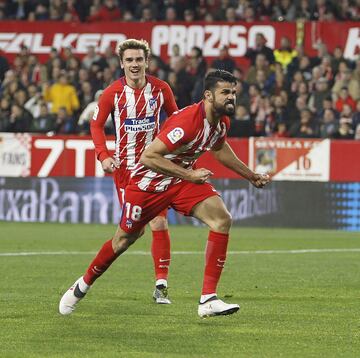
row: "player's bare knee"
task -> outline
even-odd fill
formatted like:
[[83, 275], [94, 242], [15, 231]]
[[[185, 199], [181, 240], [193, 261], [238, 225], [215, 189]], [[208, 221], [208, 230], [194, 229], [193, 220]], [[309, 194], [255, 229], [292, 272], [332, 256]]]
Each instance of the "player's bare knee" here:
[[212, 224], [210, 228], [213, 231], [223, 233], [228, 233], [231, 227], [232, 223], [232, 218], [231, 214], [227, 211], [225, 211], [215, 219]]
[[152, 231], [161, 231], [166, 230], [168, 229], [168, 225], [167, 220], [164, 216], [158, 216], [156, 217], [150, 221], [150, 227]]

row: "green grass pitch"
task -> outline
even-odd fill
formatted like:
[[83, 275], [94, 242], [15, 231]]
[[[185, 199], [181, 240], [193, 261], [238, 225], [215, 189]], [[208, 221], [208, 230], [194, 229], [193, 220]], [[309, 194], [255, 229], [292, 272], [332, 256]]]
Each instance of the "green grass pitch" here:
[[[284, 357], [360, 357], [360, 234], [335, 231], [239, 228], [233, 228], [227, 261], [218, 290], [219, 296], [228, 302], [239, 303], [242, 308], [236, 315], [203, 319], [197, 317], [197, 305], [202, 281], [204, 252], [207, 233], [206, 228], [184, 227], [171, 227], [173, 257], [169, 281], [169, 291], [173, 304], [163, 306], [154, 304], [151, 297], [154, 284], [149, 231], [99, 279], [73, 315], [64, 317], [58, 313], [58, 303], [62, 294], [83, 272], [102, 243], [112, 236], [115, 226], [88, 225], [0, 223], [0, 304], [0, 357], [82, 357]], [[31, 251], [34, 255], [18, 256]], [[320, 249], [312, 252], [296, 250]], [[37, 252], [48, 252], [38, 256]]]

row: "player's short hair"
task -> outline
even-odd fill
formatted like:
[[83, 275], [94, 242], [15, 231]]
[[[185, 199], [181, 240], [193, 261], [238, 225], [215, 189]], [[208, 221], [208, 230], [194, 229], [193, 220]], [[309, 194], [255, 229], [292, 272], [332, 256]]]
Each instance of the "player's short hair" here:
[[214, 90], [217, 85], [218, 82], [227, 82], [235, 84], [237, 83], [237, 78], [229, 72], [224, 70], [215, 70], [208, 73], [205, 78], [204, 85], [204, 90]]
[[118, 48], [118, 54], [121, 60], [122, 60], [125, 50], [130, 49], [138, 49], [143, 50], [145, 55], [145, 59], [148, 59], [150, 55], [150, 49], [149, 45], [147, 41], [143, 39], [139, 40], [135, 39], [127, 39], [120, 44]]

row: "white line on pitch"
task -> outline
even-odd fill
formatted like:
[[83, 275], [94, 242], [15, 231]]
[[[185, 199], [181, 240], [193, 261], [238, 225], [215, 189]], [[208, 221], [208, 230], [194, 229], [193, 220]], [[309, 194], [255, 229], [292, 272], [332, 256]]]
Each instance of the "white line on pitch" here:
[[[308, 249], [286, 250], [267, 250], [245, 251], [228, 251], [228, 255], [237, 255], [278, 254], [295, 254], [318, 253], [341, 253], [360, 252], [360, 248], [326, 248], [322, 249]], [[25, 256], [31, 256], [54, 255], [94, 255], [97, 253], [94, 251], [55, 251], [51, 252], [43, 251], [44, 252], [38, 251], [40, 252], [6, 252], [0, 253], [0, 257]], [[205, 253], [202, 251], [173, 251], [172, 254], [175, 255], [202, 255]], [[150, 255], [150, 252], [146, 251], [128, 251], [125, 255]]]

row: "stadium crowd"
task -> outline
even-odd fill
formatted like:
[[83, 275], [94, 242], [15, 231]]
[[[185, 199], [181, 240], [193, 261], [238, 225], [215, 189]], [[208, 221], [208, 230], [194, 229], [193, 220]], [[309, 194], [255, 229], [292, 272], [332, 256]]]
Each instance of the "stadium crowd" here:
[[343, 21], [360, 21], [360, 0], [344, 0], [340, 1], [332, 0], [211, 0], [141, 0], [137, 1], [129, 0], [23, 0], [0, 0], [0, 20], [6, 19], [36, 21], [41, 20], [92, 22], [99, 21], [172, 21], [180, 20], [185, 21], [245, 21], [249, 22], [261, 20], [284, 21], [293, 21], [297, 19], [328, 21], [334, 20]]
[[[273, 50], [267, 47], [265, 37], [259, 33], [256, 37], [256, 46], [245, 53], [249, 63], [249, 68], [239, 68], [226, 47], [221, 48], [219, 57], [211, 62], [206, 61], [200, 48], [194, 47], [188, 56], [182, 56], [178, 45], [172, 47], [172, 55], [167, 63], [157, 56], [151, 56], [148, 73], [168, 82], [174, 93], [179, 109], [201, 100], [204, 74], [215, 68], [228, 70], [238, 78], [236, 115], [232, 119], [230, 136], [239, 137], [258, 136], [281, 137], [360, 139], [360, 56], [355, 62], [344, 59], [342, 48], [336, 48], [331, 54], [322, 42], [317, 44], [317, 56], [309, 57], [301, 46], [294, 46], [288, 38], [283, 37], [279, 48]], [[88, 134], [90, 120], [103, 89], [122, 75], [118, 57], [110, 47], [102, 56], [91, 45], [83, 58], [76, 56], [71, 48], [65, 48], [60, 54], [54, 47], [47, 62], [43, 63], [23, 45], [20, 52], [10, 64], [4, 55], [0, 55], [0, 132], [28, 132], [66, 134]], [[56, 7], [66, 21], [68, 12], [81, 21], [105, 20], [105, 17], [96, 17], [96, 11], [105, 7], [115, 7], [110, 14], [120, 14], [114, 20], [142, 20], [143, 9], [152, 9], [158, 19], [166, 18], [169, 8], [176, 7], [175, 20], [181, 5], [184, 12], [191, 10], [196, 19], [203, 19], [200, 15], [215, 5], [227, 11], [217, 9], [216, 13], [228, 20], [228, 11], [234, 3], [235, 19], [243, 19], [242, 15], [250, 5], [257, 3], [256, 9], [260, 12], [268, 6], [271, 11], [266, 12], [270, 19], [279, 18], [277, 8], [294, 7], [296, 3], [287, 0], [275, 1], [188, 1], [122, 1], [120, 6], [115, 0], [91, 1], [92, 7], [86, 6], [86, 1], [33, 1], [19, 0], [0, 2], [0, 7], [7, 18], [37, 20], [58, 19], [52, 15]], [[342, 6], [346, 2], [352, 19], [357, 19], [360, 1], [354, 2], [342, 1], [338, 7], [335, 3], [318, 0], [313, 2], [299, 0], [299, 5], [325, 6], [323, 11], [311, 10], [309, 16], [331, 14], [339, 20]], [[114, 133], [110, 119], [106, 128], [108, 134]], [[39, 7], [43, 8], [44, 17], [36, 17]], [[292, 18], [281, 12], [284, 20], [292, 20]], [[90, 8], [90, 15], [86, 14], [85, 8]], [[264, 18], [258, 13], [256, 19]], [[300, 15], [294, 10], [295, 18]], [[166, 9], [162, 15], [160, 9]], [[143, 21], [151, 21], [151, 17]], [[31, 15], [33, 9], [36, 15]]]

